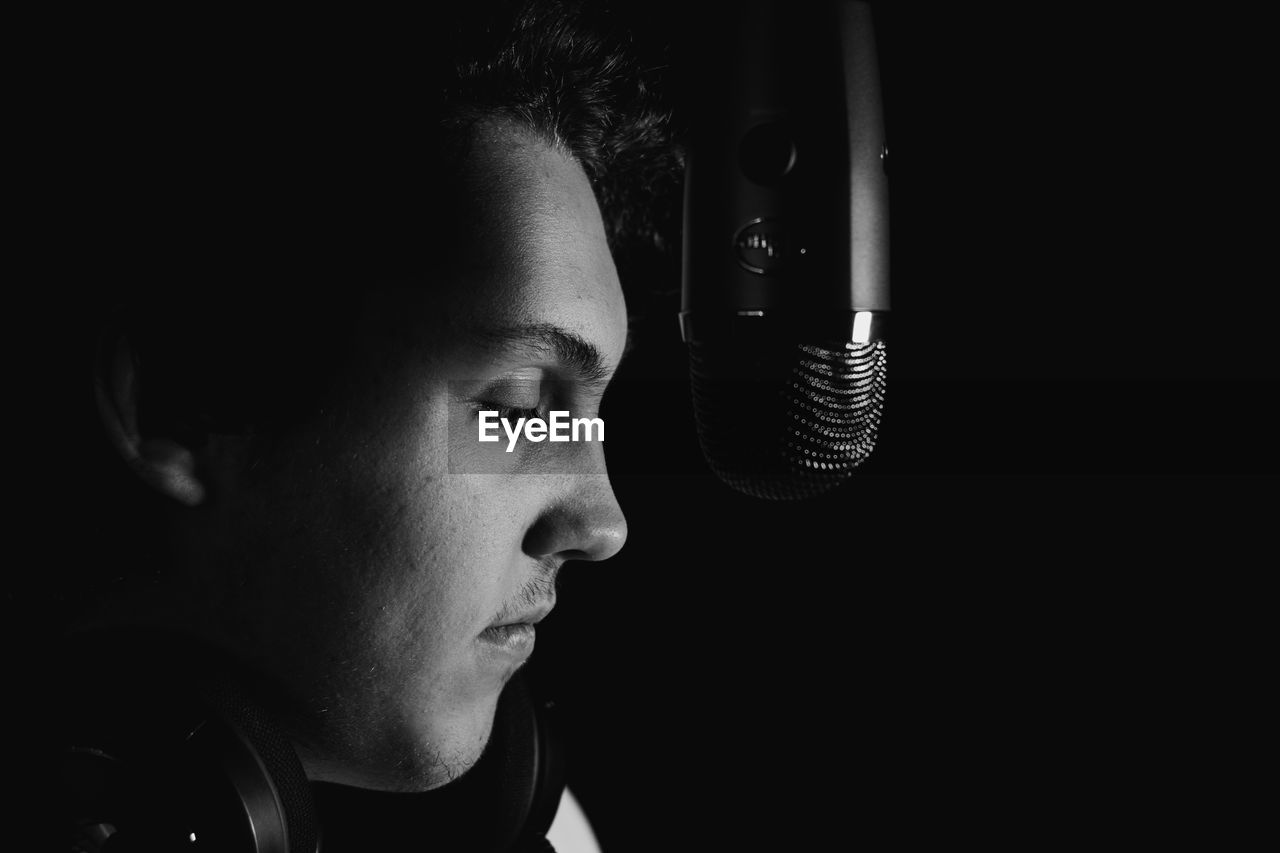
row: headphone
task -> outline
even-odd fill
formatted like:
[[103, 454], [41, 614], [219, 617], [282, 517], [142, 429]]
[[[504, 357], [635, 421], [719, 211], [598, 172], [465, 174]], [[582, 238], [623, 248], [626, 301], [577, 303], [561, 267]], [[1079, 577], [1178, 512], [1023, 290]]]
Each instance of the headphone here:
[[552, 703], [537, 698], [530, 679], [522, 672], [513, 677], [500, 696], [490, 741], [477, 764], [452, 783], [425, 793], [385, 793], [308, 780], [287, 736], [258, 699], [265, 693], [229, 658], [186, 639], [156, 632], [115, 630], [80, 636], [66, 648], [52, 720], [58, 755], [54, 763], [55, 819], [62, 831], [60, 850], [81, 853], [136, 853], [140, 851], [246, 853], [338, 853], [375, 850], [454, 851], [550, 850], [545, 839], [565, 785], [564, 752], [556, 729]]

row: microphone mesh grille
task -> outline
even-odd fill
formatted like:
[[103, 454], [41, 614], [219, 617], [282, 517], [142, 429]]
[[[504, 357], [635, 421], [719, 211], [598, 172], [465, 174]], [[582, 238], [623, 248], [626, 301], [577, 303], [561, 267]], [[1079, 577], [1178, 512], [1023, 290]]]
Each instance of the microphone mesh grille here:
[[873, 451], [886, 395], [886, 350], [884, 341], [846, 344], [835, 347], [807, 344], [795, 345], [781, 352], [749, 354], [695, 343], [690, 345], [693, 400], [702, 450], [713, 470], [727, 485], [758, 498], [785, 500], [805, 498], [826, 491], [844, 481]]

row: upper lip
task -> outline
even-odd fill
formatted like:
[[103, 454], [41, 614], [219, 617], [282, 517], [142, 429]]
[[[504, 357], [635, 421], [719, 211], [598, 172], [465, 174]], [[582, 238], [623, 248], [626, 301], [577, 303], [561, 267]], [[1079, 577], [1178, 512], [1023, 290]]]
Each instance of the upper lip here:
[[551, 599], [539, 603], [517, 614], [507, 617], [501, 617], [489, 627], [500, 627], [521, 624], [536, 624], [546, 617], [555, 606], [555, 600]]

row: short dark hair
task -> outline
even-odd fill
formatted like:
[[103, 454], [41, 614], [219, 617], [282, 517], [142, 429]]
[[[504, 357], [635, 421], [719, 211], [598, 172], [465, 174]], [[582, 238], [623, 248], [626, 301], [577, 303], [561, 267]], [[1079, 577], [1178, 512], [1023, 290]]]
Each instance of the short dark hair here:
[[675, 186], [683, 166], [680, 150], [672, 141], [669, 106], [659, 93], [665, 64], [645, 68], [646, 62], [661, 63], [662, 56], [637, 52], [622, 20], [606, 5], [593, 8], [582, 2], [522, 2], [501, 4], [485, 25], [460, 28], [452, 81], [444, 97], [451, 125], [494, 114], [510, 117], [567, 151], [581, 164], [597, 192], [611, 244], [664, 238], [663, 229], [654, 219], [653, 195]]

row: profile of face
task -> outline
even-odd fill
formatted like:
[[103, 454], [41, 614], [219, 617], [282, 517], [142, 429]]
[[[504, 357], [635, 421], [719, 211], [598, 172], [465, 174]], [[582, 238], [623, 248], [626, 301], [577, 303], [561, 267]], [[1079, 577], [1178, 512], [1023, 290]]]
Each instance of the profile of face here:
[[543, 618], [555, 601], [554, 577], [565, 561], [607, 559], [623, 546], [627, 526], [609, 484], [600, 441], [526, 443], [509, 454], [505, 443], [479, 444], [476, 423], [481, 409], [569, 410], [574, 417], [596, 417], [606, 382], [623, 354], [627, 328], [625, 304], [593, 191], [581, 166], [538, 136], [509, 123], [486, 121], [475, 127], [463, 164], [467, 245], [440, 247], [459, 259], [436, 279], [373, 289], [351, 310], [359, 312], [357, 344], [318, 418], [280, 440], [217, 438], [191, 456], [157, 454], [157, 464], [173, 467], [168, 482], [192, 504], [182, 523], [185, 568], [165, 603], [172, 618], [234, 650], [279, 687], [288, 704], [286, 718], [310, 778], [385, 790], [422, 790], [445, 783], [475, 763], [487, 742], [500, 691], [531, 653], [531, 631], [519, 626]]

